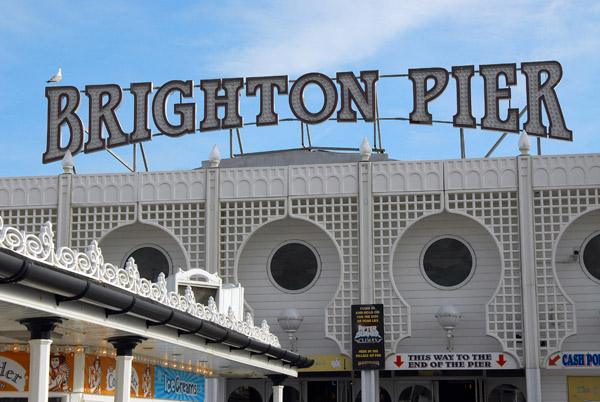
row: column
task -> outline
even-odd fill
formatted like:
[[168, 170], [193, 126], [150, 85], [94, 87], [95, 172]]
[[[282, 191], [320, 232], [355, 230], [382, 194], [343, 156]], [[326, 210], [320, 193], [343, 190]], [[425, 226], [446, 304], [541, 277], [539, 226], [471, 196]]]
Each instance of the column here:
[[375, 370], [362, 370], [361, 373], [361, 402], [380, 402], [379, 381], [379, 371]]
[[226, 379], [222, 378], [206, 378], [206, 402], [226, 402]]
[[85, 347], [78, 347], [74, 355], [74, 365], [72, 374], [73, 378], [73, 397], [77, 400], [81, 400], [82, 395], [84, 391], [85, 381], [85, 369], [86, 371], [85, 362]]
[[50, 361], [51, 333], [58, 324], [62, 323], [61, 319], [57, 317], [40, 317], [19, 320], [19, 323], [27, 327], [30, 332], [31, 338], [29, 342], [30, 348], [29, 401], [47, 401], [49, 396], [48, 387], [49, 371]]
[[211, 165], [211, 168], [206, 169], [206, 198], [205, 231], [205, 257], [206, 265], [205, 270], [211, 273], [218, 273], [219, 258], [219, 252], [218, 248], [219, 242], [219, 229], [220, 225], [219, 208], [219, 187], [220, 177], [219, 172], [220, 154], [215, 145], [209, 157]]
[[375, 302], [373, 285], [374, 281], [373, 266], [373, 243], [372, 202], [372, 167], [370, 162], [363, 161], [358, 164], [359, 186], [359, 191], [358, 198], [359, 204], [358, 208], [359, 216], [359, 261], [360, 283], [360, 302], [363, 304], [370, 304]]
[[140, 336], [118, 336], [109, 338], [106, 340], [113, 345], [117, 352], [116, 362], [117, 362], [116, 372], [117, 378], [115, 393], [115, 402], [129, 402], [130, 398], [131, 375], [133, 356], [133, 349], [139, 344], [148, 339]]
[[116, 355], [116, 367], [117, 379], [115, 391], [115, 402], [125, 402], [130, 400], [130, 394], [131, 378], [133, 355]]
[[283, 383], [288, 376], [284, 375], [270, 375], [268, 376], [273, 382], [272, 390], [273, 392], [273, 402], [283, 402], [283, 390], [284, 388]]
[[56, 242], [56, 246], [57, 250], [63, 247], [71, 247], [71, 205], [72, 183], [73, 170], [74, 166], [73, 159], [70, 152], [63, 159], [63, 165], [64, 173], [58, 176], [58, 204], [57, 213]]
[[538, 321], [536, 274], [533, 211], [532, 166], [531, 158], [527, 153], [529, 149], [526, 145], [530, 142], [524, 132], [519, 142], [519, 147], [523, 154], [517, 157], [518, 177], [519, 227], [520, 233], [520, 246], [523, 302], [523, 331], [527, 392], [527, 402], [541, 402], [541, 384]]
[[[365, 138], [361, 147], [361, 151], [362, 161], [358, 163], [359, 186], [359, 193], [358, 197], [359, 205], [359, 261], [360, 283], [360, 304], [374, 304], [375, 298], [373, 264], [373, 224], [372, 217], [373, 213], [372, 168], [372, 164], [369, 160], [371, 151], [370, 146]], [[376, 370], [361, 370], [361, 393], [363, 402], [379, 402], [379, 372]]]

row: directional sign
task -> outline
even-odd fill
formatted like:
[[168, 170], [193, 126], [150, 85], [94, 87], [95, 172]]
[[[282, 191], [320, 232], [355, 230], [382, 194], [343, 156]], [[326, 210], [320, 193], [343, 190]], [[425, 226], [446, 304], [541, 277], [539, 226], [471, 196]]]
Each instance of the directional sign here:
[[515, 369], [519, 368], [517, 361], [509, 354], [495, 352], [461, 353], [445, 353], [405, 353], [393, 355], [387, 358], [385, 368], [388, 370], [457, 370], [480, 369]]
[[576, 369], [587, 368], [600, 369], [600, 352], [588, 351], [576, 351], [574, 352], [557, 352], [552, 354], [546, 358], [544, 366], [547, 368], [566, 369], [574, 368]]

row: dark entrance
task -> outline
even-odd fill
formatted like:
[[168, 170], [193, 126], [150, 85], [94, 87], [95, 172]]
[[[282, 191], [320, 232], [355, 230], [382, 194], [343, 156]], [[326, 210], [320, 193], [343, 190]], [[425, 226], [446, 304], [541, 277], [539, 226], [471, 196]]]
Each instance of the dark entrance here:
[[326, 381], [307, 381], [307, 395], [305, 401], [312, 402], [352, 402], [352, 382], [347, 380], [334, 379]]
[[337, 402], [337, 386], [336, 381], [310, 381], [307, 385], [307, 401], [314, 402]]
[[439, 398], [440, 402], [476, 402], [476, 387], [475, 380], [438, 380], [439, 388]]

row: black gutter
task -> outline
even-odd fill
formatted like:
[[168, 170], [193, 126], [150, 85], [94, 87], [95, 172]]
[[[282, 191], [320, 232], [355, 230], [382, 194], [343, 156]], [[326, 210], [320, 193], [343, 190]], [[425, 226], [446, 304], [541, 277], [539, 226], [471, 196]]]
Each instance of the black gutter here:
[[213, 343], [219, 343], [256, 354], [263, 354], [300, 368], [312, 367], [314, 360], [289, 351], [254, 339], [216, 324], [193, 316], [187, 313], [155, 302], [147, 298], [124, 291], [107, 284], [97, 283], [93, 280], [68, 271], [62, 271], [51, 266], [32, 261], [10, 250], [0, 249], [0, 283], [16, 283], [56, 295], [57, 304], [76, 300], [106, 309], [107, 316], [113, 314], [126, 314], [146, 320], [147, 326], [162, 325], [180, 330], [180, 335], [198, 335]]

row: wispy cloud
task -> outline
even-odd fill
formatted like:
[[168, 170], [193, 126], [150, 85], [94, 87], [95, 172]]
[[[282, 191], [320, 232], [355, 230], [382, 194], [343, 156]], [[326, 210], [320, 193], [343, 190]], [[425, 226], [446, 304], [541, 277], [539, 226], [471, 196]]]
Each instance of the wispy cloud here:
[[440, 18], [457, 13], [473, 0], [410, 0], [401, 2], [396, 0], [337, 0], [333, 1], [283, 2], [264, 1], [248, 3], [235, 1], [228, 4], [228, 13], [235, 22], [239, 47], [220, 53], [214, 63], [214, 69], [236, 75], [296, 74], [316, 70], [327, 71], [342, 63], [353, 63], [377, 52], [393, 38], [412, 29], [425, 26]]

